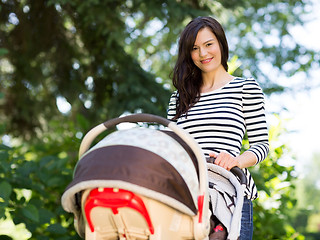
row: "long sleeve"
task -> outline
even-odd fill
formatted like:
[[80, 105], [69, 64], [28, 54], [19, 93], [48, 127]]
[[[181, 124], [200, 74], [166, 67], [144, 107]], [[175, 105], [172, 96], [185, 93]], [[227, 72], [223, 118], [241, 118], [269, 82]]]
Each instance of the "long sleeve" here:
[[264, 95], [260, 87], [254, 79], [247, 79], [244, 85], [243, 90], [243, 110], [245, 121], [248, 138], [250, 146], [249, 150], [256, 155], [257, 159], [257, 164], [265, 159], [268, 153], [269, 149], [268, 136], [268, 132], [265, 113], [264, 102]]
[[[187, 115], [180, 116], [177, 120], [177, 124], [190, 134], [198, 143], [207, 157], [212, 152], [218, 154], [223, 150], [235, 157], [240, 155], [243, 139], [246, 133], [250, 144], [248, 151], [252, 152], [257, 157], [257, 164], [265, 159], [269, 151], [268, 134], [264, 105], [264, 95], [258, 83], [253, 79], [236, 78], [220, 89], [215, 90], [211, 92], [201, 94], [199, 101], [190, 108]], [[253, 179], [248, 169], [243, 168], [248, 180], [248, 185], [246, 189], [246, 194], [250, 200], [257, 198], [257, 190]], [[174, 92], [170, 99], [168, 109], [168, 119], [172, 119], [175, 115], [176, 111], [177, 92]]]

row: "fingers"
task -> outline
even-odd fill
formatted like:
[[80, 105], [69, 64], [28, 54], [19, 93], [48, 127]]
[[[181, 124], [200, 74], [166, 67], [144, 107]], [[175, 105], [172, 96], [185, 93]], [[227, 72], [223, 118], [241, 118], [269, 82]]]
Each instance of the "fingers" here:
[[[235, 158], [228, 153], [224, 152], [220, 152], [217, 156], [216, 154], [215, 164], [216, 164], [226, 169], [227, 170], [229, 170], [238, 165], [236, 158]], [[210, 156], [212, 155], [210, 154], [209, 154]]]

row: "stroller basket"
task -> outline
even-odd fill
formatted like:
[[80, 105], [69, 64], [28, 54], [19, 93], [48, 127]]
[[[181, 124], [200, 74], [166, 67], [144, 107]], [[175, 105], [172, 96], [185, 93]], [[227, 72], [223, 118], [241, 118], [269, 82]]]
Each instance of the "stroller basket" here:
[[[88, 132], [81, 143], [79, 153], [79, 160], [75, 168], [73, 181], [68, 185], [61, 199], [62, 205], [65, 210], [74, 214], [74, 220], [75, 228], [79, 235], [88, 239], [148, 239], [152, 240], [169, 239], [208, 239], [210, 228], [210, 221], [208, 177], [208, 166], [221, 174], [219, 167], [206, 161], [201, 149], [191, 136], [172, 122], [164, 118], [148, 114], [136, 114], [110, 120], [97, 126]], [[141, 127], [116, 131], [108, 135], [91, 148], [92, 141], [103, 131], [124, 122], [143, 122], [160, 124], [170, 129], [165, 131]], [[227, 180], [239, 185], [237, 178], [227, 171], [231, 180]], [[237, 220], [231, 228], [239, 229]], [[236, 193], [238, 200], [243, 194]], [[243, 191], [240, 186], [236, 191]], [[242, 212], [238, 209], [234, 212]]]

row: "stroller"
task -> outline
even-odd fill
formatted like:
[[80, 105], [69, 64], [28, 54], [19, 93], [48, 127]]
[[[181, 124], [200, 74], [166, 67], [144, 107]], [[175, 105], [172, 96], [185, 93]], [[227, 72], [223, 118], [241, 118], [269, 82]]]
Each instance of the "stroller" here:
[[[191, 136], [174, 123], [164, 118], [149, 114], [134, 114], [128, 116], [112, 119], [93, 128], [86, 134], [81, 143], [79, 151], [79, 160], [75, 168], [73, 181], [68, 185], [60, 200], [65, 211], [73, 213], [75, 229], [80, 236], [88, 240], [110, 240], [115, 239], [126, 240], [168, 240], [207, 239], [210, 231], [210, 224], [211, 210], [226, 227], [228, 231], [228, 240], [239, 238], [241, 213], [246, 179], [242, 171], [238, 168], [234, 168], [231, 173], [212, 163], [208, 163], [199, 146]], [[161, 124], [169, 130], [159, 130], [148, 127], [140, 127], [116, 131], [108, 135], [91, 148], [92, 143], [99, 134], [123, 122], [140, 122]]]

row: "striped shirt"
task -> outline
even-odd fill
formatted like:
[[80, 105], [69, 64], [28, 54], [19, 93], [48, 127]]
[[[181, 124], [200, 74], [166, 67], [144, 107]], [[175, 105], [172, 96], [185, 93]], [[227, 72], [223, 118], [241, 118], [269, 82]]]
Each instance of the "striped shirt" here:
[[[235, 157], [240, 154], [242, 143], [245, 133], [247, 133], [250, 146], [248, 150], [257, 156], [257, 164], [265, 159], [269, 151], [268, 136], [268, 132], [264, 107], [264, 96], [262, 91], [255, 79], [234, 78], [234, 79], [221, 88], [210, 92], [202, 93], [201, 94], [198, 102], [188, 110], [187, 117], [185, 114], [179, 117], [176, 121], [177, 124], [191, 134], [198, 143], [206, 156], [211, 152], [218, 153], [225, 151]], [[248, 183], [247, 188], [245, 193], [248, 199], [254, 200], [258, 197], [256, 186], [252, 177], [248, 169], [244, 168], [243, 171], [247, 177]], [[176, 102], [178, 97], [178, 93], [176, 90], [172, 95], [170, 99], [168, 111], [168, 119], [172, 119], [175, 115], [176, 111]]]

